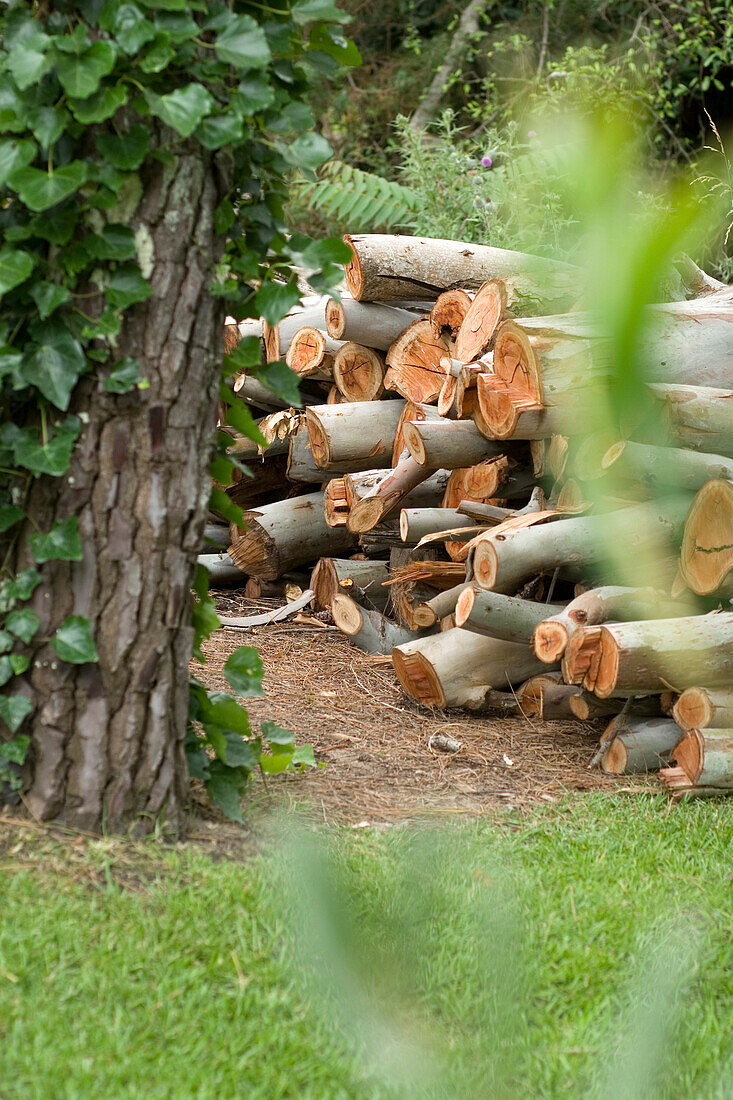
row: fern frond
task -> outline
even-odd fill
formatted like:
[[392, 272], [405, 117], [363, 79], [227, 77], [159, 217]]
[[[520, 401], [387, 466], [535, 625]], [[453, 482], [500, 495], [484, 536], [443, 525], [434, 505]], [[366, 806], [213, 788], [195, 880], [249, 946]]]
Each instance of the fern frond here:
[[408, 228], [414, 224], [414, 216], [421, 206], [421, 197], [409, 188], [373, 173], [363, 171], [337, 160], [332, 160], [323, 168], [321, 180], [311, 186], [308, 196], [313, 209], [346, 223], [354, 229], [403, 227]]

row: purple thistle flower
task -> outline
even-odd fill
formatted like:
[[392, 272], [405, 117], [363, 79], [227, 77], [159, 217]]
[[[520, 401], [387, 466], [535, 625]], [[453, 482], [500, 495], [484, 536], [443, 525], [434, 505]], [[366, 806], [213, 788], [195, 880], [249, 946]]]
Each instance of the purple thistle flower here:
[[489, 156], [483, 156], [481, 159], [481, 163], [483, 167], [487, 168], [491, 168], [493, 164], [493, 159]]
[[529, 139], [532, 139], [538, 136], [535, 130], [529, 130], [527, 135]]

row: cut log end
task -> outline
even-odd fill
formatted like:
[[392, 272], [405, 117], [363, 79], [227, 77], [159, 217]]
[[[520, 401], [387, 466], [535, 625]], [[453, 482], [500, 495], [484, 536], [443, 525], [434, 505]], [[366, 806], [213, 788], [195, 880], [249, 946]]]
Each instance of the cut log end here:
[[701, 488], [694, 499], [686, 520], [680, 558], [680, 570], [682, 578], [689, 588], [698, 595], [709, 595], [715, 593], [723, 595], [733, 595], [733, 492], [733, 482], [713, 478]]
[[395, 648], [392, 652], [392, 659], [396, 674], [404, 692], [424, 705], [442, 707], [446, 706], [446, 699], [442, 688], [430, 663], [419, 653], [412, 653], [406, 654]]
[[614, 443], [606, 450], [601, 459], [601, 470], [607, 470], [615, 464], [623, 454], [626, 449], [627, 445], [625, 441], [621, 440]]
[[476, 294], [461, 326], [456, 341], [454, 352], [455, 358], [468, 363], [478, 358], [489, 346], [500, 323], [507, 299], [505, 284], [497, 279], [484, 284]]
[[354, 246], [352, 237], [348, 234], [343, 237], [345, 243], [351, 248], [352, 256], [345, 268], [345, 275], [348, 289], [350, 293], [355, 300], [361, 300], [364, 288], [364, 281], [362, 265], [357, 250]]
[[315, 463], [320, 468], [326, 468], [331, 461], [330, 444], [328, 435], [317, 416], [311, 409], [306, 408], [306, 426]]
[[610, 775], [625, 775], [628, 758], [628, 753], [626, 747], [620, 738], [613, 738], [610, 744], [601, 757], [600, 765], [603, 772]]
[[588, 721], [590, 714], [590, 703], [584, 696], [579, 694], [570, 699], [569, 705], [573, 715], [583, 722]]
[[677, 700], [672, 710], [673, 718], [681, 728], [687, 730], [708, 728], [712, 723], [714, 711], [709, 695], [705, 690], [697, 687], [692, 687], [684, 691]]
[[324, 360], [326, 344], [324, 334], [318, 329], [307, 326], [298, 330], [292, 339], [286, 355], [286, 363], [295, 373], [302, 377], [309, 375], [319, 367]]
[[526, 333], [514, 321], [505, 321], [498, 330], [494, 348], [494, 372], [498, 379], [503, 380], [506, 384], [523, 390], [527, 396], [539, 404], [542, 404], [542, 391], [537, 358]]
[[378, 498], [367, 498], [356, 503], [352, 508], [348, 517], [347, 526], [352, 533], [363, 534], [373, 529], [379, 522], [385, 510], [385, 500]]
[[475, 590], [468, 586], [461, 594], [458, 599], [455, 610], [456, 625], [460, 627], [468, 621], [475, 602], [476, 596]]
[[345, 330], [346, 322], [346, 315], [345, 310], [342, 304], [334, 299], [329, 299], [325, 308], [325, 315], [326, 331], [330, 337], [337, 340], [341, 339]]
[[677, 744], [672, 754], [672, 759], [683, 771], [690, 783], [695, 784], [698, 780], [702, 771], [704, 760], [704, 742], [699, 730], [694, 729], [687, 732]]
[[351, 637], [355, 636], [362, 629], [363, 621], [363, 614], [361, 608], [348, 596], [342, 593], [336, 593], [331, 600], [331, 613], [335, 623], [341, 632]]
[[459, 289], [445, 291], [439, 295], [430, 314], [430, 321], [436, 336], [448, 336], [455, 339], [471, 306], [471, 297], [466, 291]]
[[422, 438], [414, 423], [410, 422], [406, 422], [403, 426], [402, 432], [405, 445], [413, 459], [421, 465], [426, 465], [426, 449]]
[[490, 541], [483, 541], [476, 546], [473, 565], [475, 578], [482, 588], [492, 589], [496, 583], [498, 567], [498, 561], [495, 549]]
[[562, 664], [563, 676], [566, 682], [576, 684], [583, 683], [590, 670], [596, 662], [601, 639], [601, 626], [591, 626], [579, 630], [570, 638], [565, 651]]
[[340, 393], [350, 402], [375, 400], [382, 394], [385, 369], [382, 360], [375, 350], [349, 341], [338, 350], [334, 359], [333, 376]]
[[539, 624], [535, 630], [533, 638], [534, 651], [539, 660], [549, 664], [559, 661], [562, 657], [568, 644], [569, 636], [567, 628], [560, 622], [548, 620]]

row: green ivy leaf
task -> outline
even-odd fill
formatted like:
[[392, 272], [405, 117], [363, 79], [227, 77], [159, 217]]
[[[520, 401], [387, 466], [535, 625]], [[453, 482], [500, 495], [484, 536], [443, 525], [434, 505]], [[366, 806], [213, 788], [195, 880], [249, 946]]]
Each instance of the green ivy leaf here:
[[223, 30], [219, 32], [215, 44], [215, 53], [221, 61], [239, 68], [248, 69], [265, 69], [271, 60], [271, 53], [264, 30], [250, 15], [230, 15]]
[[15, 642], [12, 636], [6, 630], [0, 630], [0, 653], [4, 654], [9, 652], [14, 646]]
[[254, 307], [256, 314], [262, 317], [271, 325], [277, 324], [300, 300], [300, 292], [293, 276], [288, 283], [265, 282], [256, 293], [254, 301]]
[[313, 27], [309, 39], [309, 44], [311, 48], [323, 51], [336, 60], [341, 66], [348, 67], [361, 65], [362, 57], [355, 43], [346, 38], [341, 31], [330, 25], [320, 23]]
[[98, 135], [94, 140], [99, 151], [114, 167], [124, 171], [136, 170], [142, 163], [147, 153], [149, 144], [148, 132], [146, 128], [140, 124], [136, 124], [126, 131], [119, 135], [105, 134]]
[[125, 53], [131, 55], [138, 52], [141, 47], [155, 36], [156, 32], [152, 23], [146, 19], [139, 7], [133, 3], [107, 3], [104, 7], [99, 26], [112, 33], [115, 39]]
[[14, 675], [20, 675], [27, 670], [30, 664], [30, 659], [27, 655], [15, 653], [11, 653], [8, 658]]
[[69, 663], [76, 664], [90, 663], [98, 661], [98, 655], [92, 634], [91, 623], [87, 618], [79, 616], [68, 616], [51, 640], [51, 644], [60, 659]]
[[261, 723], [261, 731], [267, 745], [275, 752], [281, 752], [293, 749], [294, 743], [294, 734], [288, 731], [271, 721], [265, 721]]
[[24, 98], [20, 96], [16, 87], [9, 77], [4, 74], [0, 74], [0, 131], [19, 132], [26, 130], [26, 103]]
[[255, 647], [241, 646], [230, 655], [223, 668], [223, 674], [228, 684], [239, 694], [244, 697], [265, 695], [262, 685], [264, 671], [261, 659]]
[[30, 743], [30, 738], [26, 735], [22, 735], [8, 742], [3, 742], [0, 746], [0, 757], [15, 764], [21, 765], [24, 763]]
[[88, 254], [96, 259], [128, 260], [135, 258], [135, 251], [134, 234], [130, 228], [124, 225], [112, 224], [104, 227], [101, 233], [88, 236], [83, 243]]
[[39, 616], [30, 608], [25, 608], [17, 611], [12, 611], [7, 617], [5, 624], [6, 629], [16, 637], [25, 643], [28, 644], [36, 633], [40, 624]]
[[210, 492], [209, 504], [212, 510], [219, 512], [228, 522], [233, 523], [239, 526], [243, 526], [243, 512], [241, 508], [233, 502], [223, 489], [215, 487]]
[[12, 733], [15, 733], [22, 723], [25, 718], [33, 709], [33, 705], [29, 699], [23, 695], [16, 695], [12, 696], [0, 695], [0, 717], [8, 727]]
[[110, 41], [97, 41], [81, 53], [68, 55], [60, 57], [57, 63], [57, 72], [60, 83], [70, 98], [86, 99], [96, 91], [103, 77], [111, 72], [115, 64], [116, 50]]
[[156, 73], [166, 68], [175, 55], [175, 51], [172, 47], [168, 35], [158, 34], [153, 40], [149, 48], [139, 59], [139, 64], [142, 71], [146, 73]]
[[3, 595], [8, 598], [14, 599], [18, 599], [22, 601], [28, 600], [37, 587], [41, 582], [41, 577], [37, 570], [33, 567], [28, 567], [17, 574], [13, 581], [7, 582], [4, 588]]
[[13, 676], [13, 669], [9, 657], [4, 655], [0, 657], [0, 687], [5, 685]]
[[52, 476], [62, 476], [67, 470], [74, 444], [79, 434], [79, 429], [61, 427], [44, 444], [29, 430], [22, 431], [14, 441], [13, 448], [14, 460], [18, 465], [27, 469], [37, 476], [44, 474]]
[[300, 406], [301, 400], [297, 374], [282, 361], [269, 363], [249, 372], [252, 376], [262, 383], [266, 388], [292, 405], [296, 407]]
[[296, 138], [284, 151], [287, 160], [297, 168], [314, 169], [318, 167], [333, 155], [332, 147], [324, 137], [316, 133], [308, 133]]
[[3, 533], [16, 524], [25, 515], [24, 511], [21, 507], [14, 505], [8, 505], [0, 507], [0, 533]]
[[[210, 770], [210, 777], [206, 783], [206, 789], [213, 803], [220, 808], [228, 819], [238, 823], [244, 823], [241, 811], [241, 781], [238, 776], [237, 772], [218, 761], [213, 761]], [[216, 768], [217, 763], [220, 767]]]
[[7, 55], [6, 65], [13, 77], [18, 88], [23, 91], [39, 81], [52, 65], [52, 60], [44, 51], [45, 47], [51, 40], [47, 35], [40, 33], [31, 36], [12, 48]]
[[291, 762], [293, 766], [299, 766], [303, 767], [308, 766], [316, 767], [317, 766], [314, 754], [314, 750], [311, 745], [308, 744], [296, 747], [293, 753]]
[[40, 318], [44, 320], [69, 299], [70, 295], [67, 288], [56, 284], [44, 281], [35, 281], [31, 287], [30, 293], [37, 306]]
[[29, 539], [30, 548], [36, 562], [40, 564], [50, 560], [81, 561], [83, 556], [80, 536], [78, 530], [78, 519], [74, 515], [63, 521], [58, 520], [54, 522], [50, 531], [46, 534], [38, 532], [31, 535]]
[[259, 763], [261, 754], [261, 743], [259, 739], [251, 740], [244, 740], [241, 735], [225, 730], [223, 734], [226, 744], [224, 761], [231, 768], [239, 767], [244, 768], [249, 772], [253, 771]]
[[314, 21], [321, 21], [341, 23], [346, 23], [352, 21], [352, 16], [336, 7], [332, 0], [296, 0], [291, 9], [292, 17], [297, 24], [302, 25]]
[[133, 304], [147, 299], [153, 291], [150, 284], [145, 280], [136, 266], [129, 265], [121, 267], [110, 276], [109, 284], [106, 290], [106, 298], [110, 306], [116, 309], [124, 309]]
[[205, 728], [211, 723], [223, 730], [229, 730], [243, 736], [252, 735], [246, 710], [235, 698], [225, 693], [210, 693], [204, 719]]
[[0, 297], [22, 283], [29, 277], [35, 264], [35, 258], [33, 254], [10, 247], [0, 248]]
[[31, 139], [6, 138], [0, 141], [0, 185], [4, 183], [14, 172], [27, 166], [34, 158], [36, 151], [36, 144]]
[[158, 96], [150, 92], [146, 92], [146, 97], [151, 110], [167, 124], [177, 131], [182, 137], [188, 137], [211, 110], [213, 106], [212, 98], [204, 86], [198, 83], [189, 83], [186, 87], [162, 96]]
[[243, 132], [243, 119], [233, 114], [220, 114], [210, 116], [202, 120], [194, 135], [205, 148], [214, 150], [228, 144], [236, 144], [241, 140]]
[[85, 125], [101, 122], [112, 116], [115, 112], [127, 102], [128, 96], [127, 88], [121, 84], [114, 87], [101, 87], [92, 95], [84, 99], [78, 99], [70, 101], [71, 110], [76, 120]]
[[57, 407], [65, 411], [68, 407], [70, 396], [75, 384], [86, 365], [85, 357], [80, 345], [63, 326], [48, 322], [37, 330], [38, 343], [31, 345], [32, 351], [24, 363], [23, 372], [26, 380], [37, 387], [43, 395]]
[[234, 395], [228, 387], [221, 386], [222, 398], [227, 405], [226, 423], [234, 428], [248, 438], [261, 445], [265, 446], [266, 442], [247, 405]]
[[42, 211], [57, 204], [78, 190], [87, 178], [87, 165], [81, 161], [74, 161], [69, 164], [59, 168], [50, 173], [29, 166], [14, 173], [7, 183], [16, 191], [24, 203], [33, 211]]
[[34, 135], [43, 148], [48, 148], [56, 142], [68, 124], [70, 117], [68, 112], [63, 107], [47, 106], [41, 106], [30, 111], [28, 117], [28, 124]]
[[240, 81], [233, 105], [237, 106], [246, 114], [251, 115], [268, 108], [275, 102], [275, 93], [264, 72], [254, 71], [244, 75]]
[[104, 391], [120, 394], [124, 394], [135, 388], [140, 383], [140, 377], [138, 364], [135, 360], [128, 357], [120, 360], [114, 364], [109, 374], [103, 381]]

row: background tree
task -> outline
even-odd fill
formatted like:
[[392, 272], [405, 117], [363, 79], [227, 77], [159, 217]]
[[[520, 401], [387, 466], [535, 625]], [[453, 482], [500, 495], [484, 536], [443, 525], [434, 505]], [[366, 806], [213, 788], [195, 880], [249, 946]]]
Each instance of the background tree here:
[[[238, 430], [257, 434], [250, 417], [221, 379], [224, 313], [278, 320], [299, 297], [292, 264], [307, 268], [322, 289], [339, 279], [343, 245], [285, 236], [282, 210], [287, 178], [295, 168], [310, 174], [331, 152], [304, 100], [310, 82], [333, 74], [352, 53], [337, 24], [343, 17], [328, 0], [273, 0], [267, 6], [194, 0], [81, 0], [55, 3], [10, 3], [0, 16], [0, 157], [0, 374], [4, 417], [0, 433], [0, 525], [4, 545], [2, 585], [0, 776], [18, 787], [13, 767], [24, 760], [25, 801], [33, 814], [90, 829], [151, 822], [162, 813], [175, 825], [185, 804], [189, 661], [194, 645], [217, 625], [201, 574], [195, 578], [199, 599], [192, 623], [190, 591], [207, 512], [218, 402], [222, 397]], [[236, 817], [240, 788], [261, 750], [233, 696], [210, 697], [195, 685], [191, 713], [217, 756], [212, 762], [189, 726], [188, 755], [216, 798]], [[240, 695], [259, 690], [257, 657], [246, 649], [231, 660], [227, 678]], [[259, 372], [265, 385], [289, 384], [284, 367]], [[238, 360], [257, 368], [258, 347], [242, 345]], [[233, 465], [220, 454], [213, 470], [226, 485]], [[220, 490], [215, 503], [236, 514]]]

